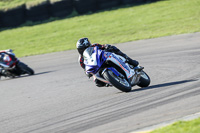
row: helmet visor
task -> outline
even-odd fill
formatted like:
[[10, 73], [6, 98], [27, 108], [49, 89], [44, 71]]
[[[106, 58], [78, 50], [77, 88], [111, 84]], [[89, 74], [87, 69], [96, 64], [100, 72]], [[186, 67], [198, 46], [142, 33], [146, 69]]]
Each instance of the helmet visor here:
[[79, 48], [81, 49], [78, 49], [79, 54], [82, 56], [83, 56], [83, 53], [85, 49], [83, 48]]

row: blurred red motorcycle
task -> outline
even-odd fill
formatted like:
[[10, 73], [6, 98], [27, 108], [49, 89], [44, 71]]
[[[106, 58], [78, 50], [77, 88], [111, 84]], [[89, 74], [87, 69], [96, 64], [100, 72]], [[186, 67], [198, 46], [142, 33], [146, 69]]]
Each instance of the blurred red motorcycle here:
[[19, 60], [15, 55], [13, 52], [13, 50], [9, 49], [7, 50], [0, 51], [0, 79], [1, 77], [1, 76], [13, 78], [17, 76], [20, 76], [25, 74], [32, 75], [34, 74], [34, 70], [24, 63]]

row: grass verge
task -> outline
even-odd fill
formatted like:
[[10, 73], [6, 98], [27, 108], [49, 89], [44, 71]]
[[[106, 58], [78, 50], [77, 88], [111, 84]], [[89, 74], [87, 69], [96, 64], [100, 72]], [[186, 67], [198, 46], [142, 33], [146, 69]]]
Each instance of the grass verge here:
[[189, 121], [179, 121], [173, 124], [166, 127], [155, 130], [149, 133], [199, 133], [200, 129], [200, 118], [197, 119]]
[[56, 20], [52, 22], [44, 23], [32, 26], [25, 25], [18, 28], [8, 30], [2, 30], [0, 33], [0, 49], [14, 49], [17, 56], [19, 57], [40, 54], [66, 50], [75, 49], [75, 45], [77, 40], [82, 37], [88, 37], [92, 42], [96, 42], [102, 44], [108, 43], [110, 44], [119, 43], [143, 39], [154, 38], [164, 36], [186, 33], [199, 32], [200, 30], [200, 0], [165, 0], [154, 3], [142, 5], [141, 6], [123, 7], [109, 11], [99, 12], [94, 14], [90, 14], [86, 15], [73, 17], [61, 20]]

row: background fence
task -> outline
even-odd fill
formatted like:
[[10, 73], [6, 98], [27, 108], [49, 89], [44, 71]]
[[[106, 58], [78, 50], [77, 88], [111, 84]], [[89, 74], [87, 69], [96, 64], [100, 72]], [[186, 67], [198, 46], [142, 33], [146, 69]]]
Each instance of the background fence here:
[[96, 12], [96, 11], [109, 9], [123, 5], [132, 4], [142, 4], [142, 3], [158, 1], [159, 0], [44, 0], [39, 3], [30, 3], [21, 5], [14, 8], [9, 9], [5, 10], [0, 10], [0, 28], [9, 27], [15, 27], [20, 25], [26, 22], [26, 21], [30, 21], [35, 22], [47, 20], [51, 17], [63, 18], [68, 16], [75, 10], [80, 14], [84, 14], [90, 12]]

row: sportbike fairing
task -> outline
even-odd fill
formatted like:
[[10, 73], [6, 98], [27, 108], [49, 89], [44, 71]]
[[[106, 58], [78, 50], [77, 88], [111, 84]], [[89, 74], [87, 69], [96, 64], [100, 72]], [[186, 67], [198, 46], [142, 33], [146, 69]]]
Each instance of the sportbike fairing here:
[[[110, 52], [106, 52], [102, 50], [97, 47], [90, 47], [86, 49], [83, 54], [84, 59], [84, 63], [86, 66], [85, 68], [88, 73], [92, 73], [95, 74], [97, 73], [99, 69], [106, 60], [108, 60], [114, 63], [120, 67], [125, 71], [126, 75], [129, 79], [131, 77], [136, 73], [133, 71], [131, 71], [131, 68], [123, 62], [125, 62], [125, 60], [124, 58], [120, 56]], [[112, 72], [114, 72], [118, 75], [115, 71]]]
[[86, 49], [83, 54], [84, 62], [85, 66], [86, 64], [85, 68], [87, 72], [87, 73], [91, 73], [96, 74], [102, 65], [106, 60], [107, 58], [111, 53], [107, 52], [105, 52], [102, 50], [101, 50], [97, 47], [90, 47]]

